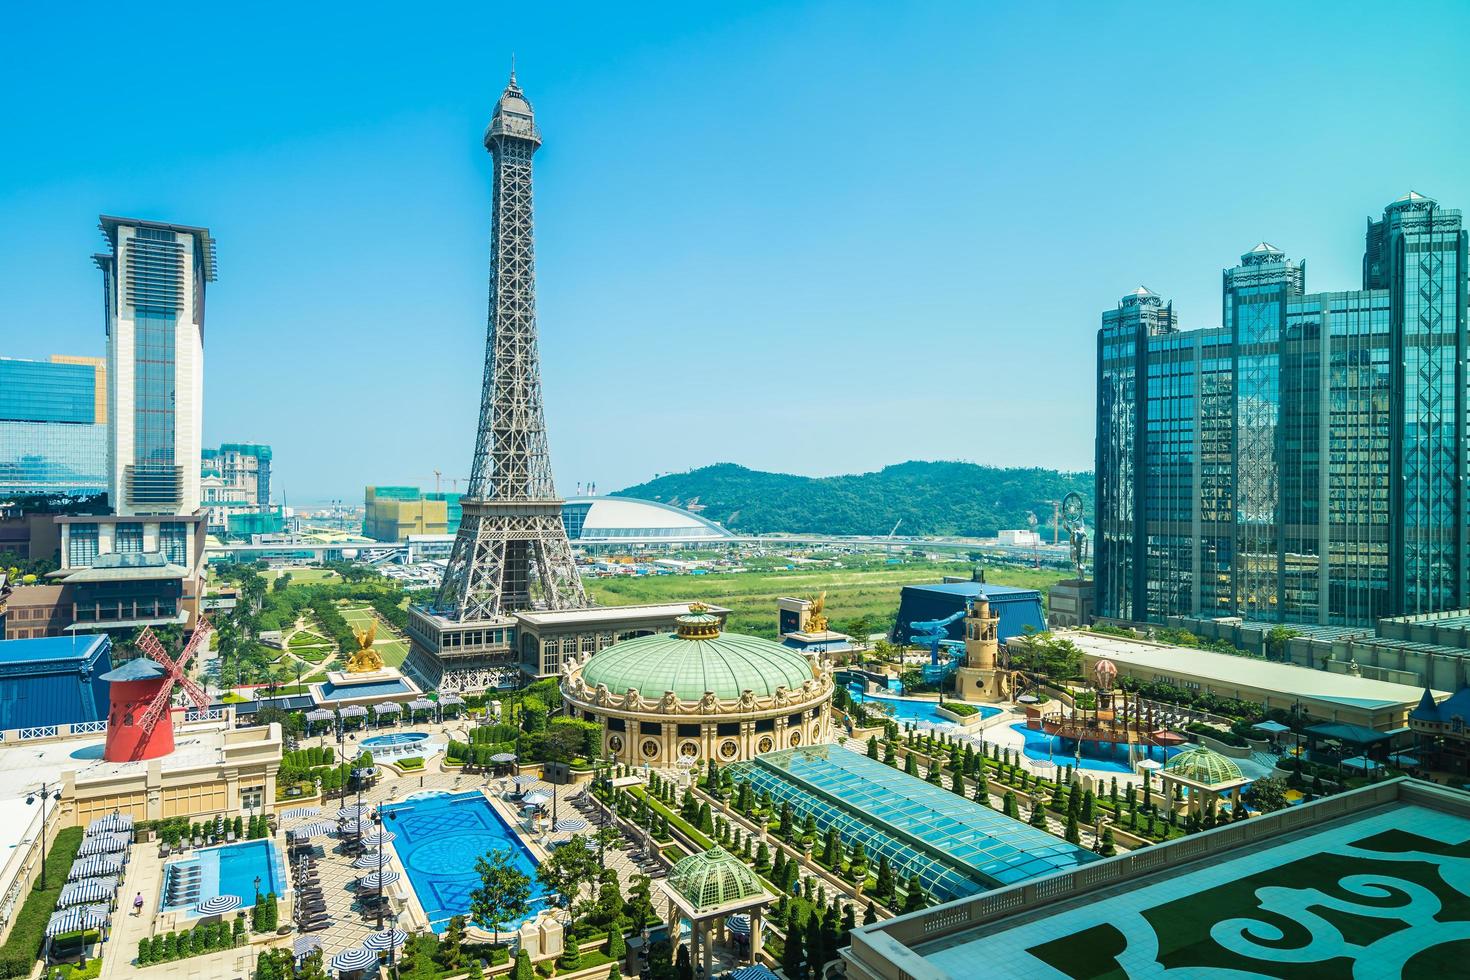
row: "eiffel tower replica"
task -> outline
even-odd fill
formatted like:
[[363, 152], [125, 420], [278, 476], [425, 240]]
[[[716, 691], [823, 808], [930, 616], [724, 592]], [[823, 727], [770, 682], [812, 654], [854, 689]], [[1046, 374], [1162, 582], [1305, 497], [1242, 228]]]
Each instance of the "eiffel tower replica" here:
[[494, 161], [488, 327], [481, 409], [470, 481], [461, 501], [462, 518], [434, 607], [411, 610], [410, 637], [414, 645], [405, 669], [423, 683], [445, 692], [482, 690], [503, 683], [506, 671], [518, 662], [516, 612], [577, 610], [589, 606], [572, 554], [552, 476], [544, 417], [536, 322], [531, 158], [542, 142], [530, 105], [513, 72], [499, 100], [483, 140]]

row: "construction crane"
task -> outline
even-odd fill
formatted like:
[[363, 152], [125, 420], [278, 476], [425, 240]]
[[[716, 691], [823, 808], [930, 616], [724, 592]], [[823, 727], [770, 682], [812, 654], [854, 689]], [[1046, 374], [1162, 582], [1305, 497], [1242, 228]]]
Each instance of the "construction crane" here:
[[433, 470], [435, 478], [435, 492], [437, 493], [441, 492], [441, 472], [438, 468]]
[[891, 552], [892, 543], [897, 531], [903, 522], [902, 518], [898, 519], [885, 540], [885, 552]]

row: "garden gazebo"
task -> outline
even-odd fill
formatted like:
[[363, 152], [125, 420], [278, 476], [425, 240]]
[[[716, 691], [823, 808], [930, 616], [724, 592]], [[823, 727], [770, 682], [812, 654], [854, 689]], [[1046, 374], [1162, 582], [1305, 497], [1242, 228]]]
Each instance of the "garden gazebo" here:
[[663, 883], [669, 896], [670, 936], [679, 936], [678, 921], [682, 916], [691, 922], [691, 963], [702, 962], [704, 977], [713, 977], [713, 932], [723, 942], [726, 938], [726, 917], [742, 914], [749, 916], [750, 954], [752, 964], [761, 947], [764, 909], [776, 898], [764, 888], [753, 871], [735, 856], [717, 846], [705, 852], [688, 856], [678, 862]]

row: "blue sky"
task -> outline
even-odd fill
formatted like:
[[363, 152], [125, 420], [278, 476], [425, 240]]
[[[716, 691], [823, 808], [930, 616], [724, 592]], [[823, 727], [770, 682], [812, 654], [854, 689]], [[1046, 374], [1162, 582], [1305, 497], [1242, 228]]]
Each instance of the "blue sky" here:
[[866, 470], [914, 457], [1090, 468], [1095, 331], [1101, 311], [1140, 282], [1175, 300], [1187, 328], [1218, 323], [1220, 269], [1262, 238], [1307, 261], [1309, 290], [1357, 287], [1364, 219], [1410, 187], [1453, 207], [1470, 207], [1470, 79], [1463, 62], [1470, 4], [1293, 4], [1264, 7], [1192, 4], [750, 3], [733, 4], [183, 5], [12, 8], [0, 45], [0, 121], [8, 152], [0, 155], [0, 356], [102, 353], [95, 217], [104, 212], [210, 226], [219, 241], [220, 273], [208, 307], [206, 440], [270, 442], [276, 447], [278, 485], [292, 502], [361, 498], [361, 486], [468, 476], [484, 342], [490, 160], [479, 140], [514, 53], [546, 141], [537, 158], [539, 313], [551, 443], [561, 493], [593, 480], [602, 491], [717, 460], [814, 475]]

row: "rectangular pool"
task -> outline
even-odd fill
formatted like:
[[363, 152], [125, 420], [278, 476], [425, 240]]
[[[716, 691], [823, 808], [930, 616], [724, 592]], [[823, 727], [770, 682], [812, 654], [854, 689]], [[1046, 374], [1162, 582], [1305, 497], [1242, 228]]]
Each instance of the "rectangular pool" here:
[[510, 851], [515, 865], [532, 880], [532, 914], [503, 926], [502, 933], [515, 928], [545, 905], [548, 896], [536, 878], [536, 859], [480, 791], [455, 794], [438, 794], [380, 807], [386, 828], [396, 835], [392, 846], [435, 932], [442, 933], [453, 916], [468, 914], [470, 893], [481, 884], [474, 868], [477, 857], [497, 851]]
[[[189, 910], [198, 903], [222, 894], [239, 896], [243, 907], [252, 906], [255, 896], [255, 880], [259, 878], [261, 895], [273, 892], [279, 897], [284, 893], [286, 878], [283, 865], [273, 843], [266, 838], [196, 850], [191, 857], [165, 865], [163, 886], [159, 906], [161, 911]], [[189, 882], [197, 878], [197, 886]]]

